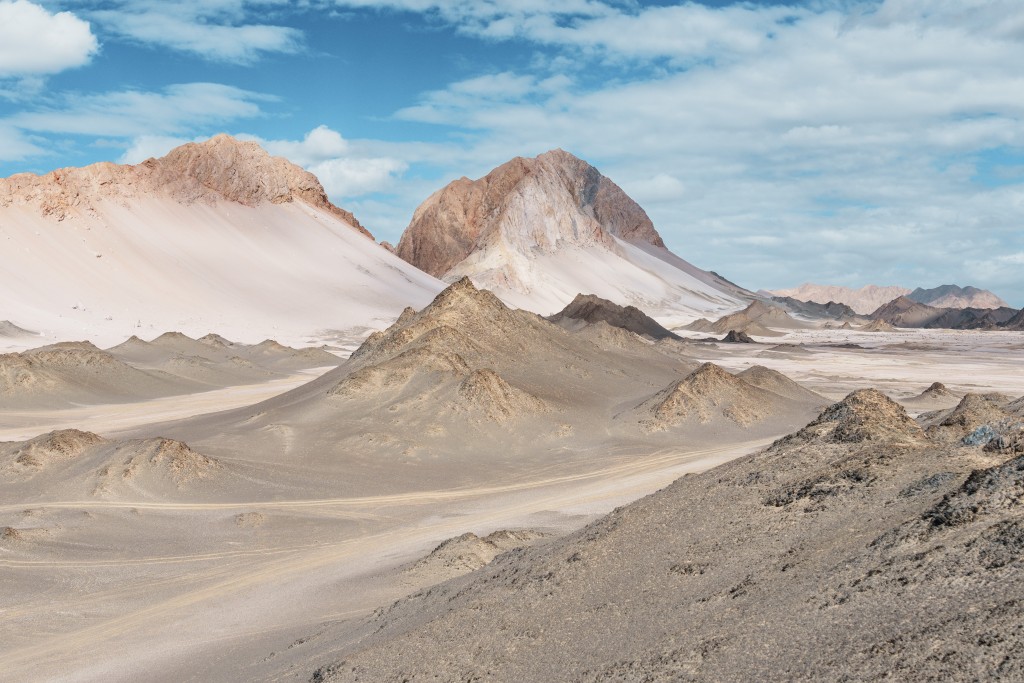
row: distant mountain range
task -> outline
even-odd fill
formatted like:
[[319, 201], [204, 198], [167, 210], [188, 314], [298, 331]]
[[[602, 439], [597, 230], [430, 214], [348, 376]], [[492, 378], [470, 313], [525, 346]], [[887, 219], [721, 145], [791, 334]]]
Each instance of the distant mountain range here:
[[906, 297], [912, 301], [937, 308], [967, 308], [998, 309], [1009, 305], [992, 292], [971, 286], [943, 285], [928, 289], [919, 287], [913, 290], [898, 286], [882, 286], [870, 285], [857, 289], [839, 286], [806, 283], [795, 288], [768, 291], [771, 296], [788, 297], [805, 302], [814, 302], [824, 304], [831, 302], [846, 304], [857, 313], [868, 316], [882, 306], [900, 297]]

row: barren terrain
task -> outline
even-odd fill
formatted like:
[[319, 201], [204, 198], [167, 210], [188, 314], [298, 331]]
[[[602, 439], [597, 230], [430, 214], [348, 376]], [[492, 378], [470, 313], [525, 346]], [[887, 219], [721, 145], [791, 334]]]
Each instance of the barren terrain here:
[[[783, 329], [751, 345], [643, 339], [601, 321], [569, 332], [531, 314], [508, 310], [489, 294], [458, 283], [422, 312], [409, 311], [385, 333], [372, 336], [350, 361], [191, 394], [50, 408], [5, 409], [0, 418], [0, 563], [5, 579], [0, 590], [0, 638], [5, 680], [305, 680], [359, 650], [374, 610], [480, 565], [519, 543], [542, 549], [616, 508], [662, 488], [687, 473], [702, 472], [758, 450], [814, 420], [822, 409], [853, 391], [873, 386], [917, 413], [954, 408], [967, 392], [1024, 396], [1024, 333]], [[125, 366], [144, 373], [167, 360], [151, 348], [128, 346], [118, 352]], [[921, 396], [936, 381], [946, 387]]]

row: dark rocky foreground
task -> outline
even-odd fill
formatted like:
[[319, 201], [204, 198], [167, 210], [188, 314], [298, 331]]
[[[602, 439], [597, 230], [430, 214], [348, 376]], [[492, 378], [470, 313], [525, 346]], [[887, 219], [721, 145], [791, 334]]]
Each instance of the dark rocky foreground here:
[[[956, 410], [931, 417], [927, 431], [881, 393], [865, 389], [828, 408], [812, 423], [761, 452], [677, 482], [565, 538], [505, 554], [483, 569], [406, 598], [360, 624], [348, 650], [330, 662], [310, 663], [311, 681], [489, 681], [1024, 680], [1024, 456], [1020, 451], [1020, 401], [984, 410], [986, 425], [962, 424], [981, 414], [968, 399]], [[967, 438], [993, 424], [1001, 434], [982, 440]]]

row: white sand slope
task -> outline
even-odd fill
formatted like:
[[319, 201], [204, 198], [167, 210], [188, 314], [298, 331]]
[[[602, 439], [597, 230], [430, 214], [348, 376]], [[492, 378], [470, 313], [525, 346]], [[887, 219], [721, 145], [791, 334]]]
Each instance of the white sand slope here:
[[303, 342], [318, 330], [386, 323], [407, 305], [424, 306], [443, 285], [406, 264], [329, 213], [299, 202], [251, 207], [228, 203], [182, 205], [170, 199], [139, 199], [127, 207], [103, 200], [95, 212], [58, 222], [29, 207], [0, 207], [0, 237], [5, 253], [18, 256], [0, 261], [0, 298], [5, 304], [4, 316], [55, 338], [88, 338], [103, 346], [120, 341], [132, 334], [176, 329], [195, 336], [214, 330], [235, 340], [256, 342], [269, 336], [289, 344]]
[[82, 169], [65, 169], [43, 176], [24, 174], [0, 180], [0, 250], [0, 317], [55, 339], [88, 339], [104, 347], [136, 334], [144, 337], [172, 329], [196, 336], [212, 331], [246, 343], [271, 337], [289, 345], [304, 344], [320, 330], [385, 325], [407, 305], [424, 306], [444, 285], [378, 246], [348, 213], [328, 203], [314, 177], [253, 145], [219, 135], [210, 142], [183, 146], [162, 159], [131, 166], [100, 164]]

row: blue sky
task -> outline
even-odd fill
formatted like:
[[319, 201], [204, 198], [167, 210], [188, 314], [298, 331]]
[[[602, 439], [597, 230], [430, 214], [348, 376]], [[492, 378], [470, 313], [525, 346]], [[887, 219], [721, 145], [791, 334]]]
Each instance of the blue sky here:
[[1024, 3], [1017, 0], [810, 0], [803, 2], [641, 2], [629, 0], [190, 0], [0, 0], [0, 175], [109, 161], [135, 162], [220, 131], [251, 138], [317, 173], [335, 202], [353, 211], [380, 239], [396, 240], [419, 202], [456, 176], [477, 177], [510, 158], [563, 147], [596, 165], [646, 207], [671, 248], [685, 258], [751, 288], [784, 287], [807, 281], [858, 286], [869, 283], [933, 286], [951, 282], [989, 287], [1017, 306], [1024, 305], [1024, 24]]

